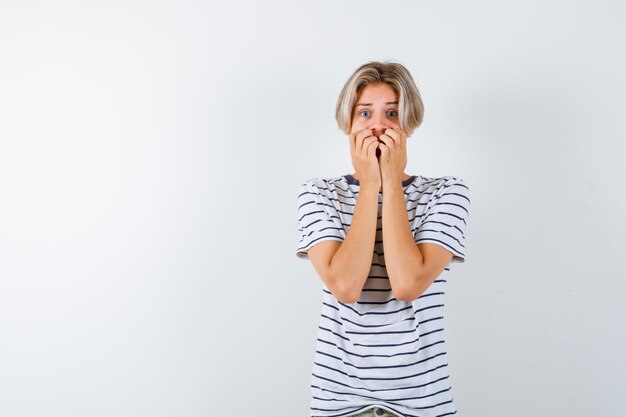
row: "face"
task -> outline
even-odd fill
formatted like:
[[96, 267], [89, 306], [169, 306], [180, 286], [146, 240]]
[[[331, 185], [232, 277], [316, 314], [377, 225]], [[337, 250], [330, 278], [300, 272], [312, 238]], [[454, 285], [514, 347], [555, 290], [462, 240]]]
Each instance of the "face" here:
[[371, 129], [374, 136], [379, 137], [388, 128], [401, 128], [398, 113], [398, 96], [394, 89], [387, 83], [376, 83], [374, 84], [368, 84], [360, 91], [355, 104], [352, 116], [351, 133], [357, 132], [366, 129]]

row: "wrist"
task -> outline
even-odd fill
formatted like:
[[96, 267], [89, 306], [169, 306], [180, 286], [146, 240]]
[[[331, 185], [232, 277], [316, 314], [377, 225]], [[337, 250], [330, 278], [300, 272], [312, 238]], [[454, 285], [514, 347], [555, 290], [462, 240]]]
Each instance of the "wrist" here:
[[397, 176], [399, 177], [383, 177], [382, 179], [382, 183], [387, 186], [387, 185], [392, 186], [397, 184], [398, 185], [402, 186], [403, 179], [402, 181], [402, 176]]
[[372, 183], [368, 184], [364, 184], [360, 186], [359, 193], [361, 195], [365, 194], [366, 195], [375, 195], [377, 196], [380, 190], [380, 185], [376, 184], [370, 184]]
[[396, 181], [386, 180], [388, 181], [383, 181], [383, 194], [388, 196], [394, 194], [404, 194], [404, 191], [401, 180], [397, 181]]
[[378, 191], [382, 183], [382, 179], [380, 178], [374, 178], [368, 179], [364, 178], [360, 180], [360, 188], [361, 190], [366, 189], [374, 189], [374, 190]]

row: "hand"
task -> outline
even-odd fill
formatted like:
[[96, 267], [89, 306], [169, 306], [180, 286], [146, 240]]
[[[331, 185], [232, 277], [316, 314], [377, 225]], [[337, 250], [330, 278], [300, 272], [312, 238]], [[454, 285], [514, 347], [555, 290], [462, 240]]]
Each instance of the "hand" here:
[[381, 177], [383, 184], [401, 184], [405, 168], [407, 164], [406, 143], [407, 135], [402, 129], [398, 128], [393, 129], [389, 128], [379, 137], [380, 142], [379, 147], [381, 151], [380, 160], [379, 159]]
[[361, 189], [364, 186], [370, 186], [379, 190], [381, 186], [381, 180], [379, 164], [376, 154], [376, 150], [378, 145], [378, 140], [369, 129], [359, 131], [349, 134], [349, 141], [352, 164], [355, 169]]

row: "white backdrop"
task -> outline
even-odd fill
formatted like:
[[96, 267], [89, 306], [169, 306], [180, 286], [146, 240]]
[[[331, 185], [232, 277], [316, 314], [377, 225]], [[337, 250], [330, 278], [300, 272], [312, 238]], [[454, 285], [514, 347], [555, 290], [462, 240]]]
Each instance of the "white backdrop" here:
[[625, 275], [621, 260], [626, 232], [625, 110], [625, 3], [621, 1], [319, 1], [311, 2], [91, 1], [0, 1], [0, 417], [149, 416], [308, 416], [309, 384], [322, 287], [311, 264], [296, 258], [298, 186], [308, 178], [352, 173], [346, 137], [335, 127], [334, 106], [339, 90], [352, 71], [367, 60], [397, 59], [408, 67], [422, 93], [426, 109], [424, 123], [409, 140], [407, 173], [429, 176], [458, 175], [471, 187], [472, 201], [467, 233], [467, 261], [452, 272], [446, 306], [446, 327], [450, 374], [459, 417], [626, 416]]

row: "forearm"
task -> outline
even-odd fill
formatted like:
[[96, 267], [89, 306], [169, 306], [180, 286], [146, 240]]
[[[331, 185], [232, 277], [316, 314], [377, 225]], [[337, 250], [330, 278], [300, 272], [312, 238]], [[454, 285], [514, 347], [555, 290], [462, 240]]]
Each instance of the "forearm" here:
[[416, 244], [409, 224], [405, 197], [401, 183], [396, 184], [384, 184], [383, 189], [382, 220], [383, 244], [385, 263], [392, 291], [397, 299], [404, 300], [413, 299], [416, 290], [423, 291], [420, 287], [419, 277], [423, 262], [422, 254]]
[[362, 187], [358, 195], [350, 227], [343, 242], [331, 260], [330, 269], [336, 289], [349, 302], [355, 302], [359, 297], [370, 271], [375, 243], [378, 212], [378, 189]]

